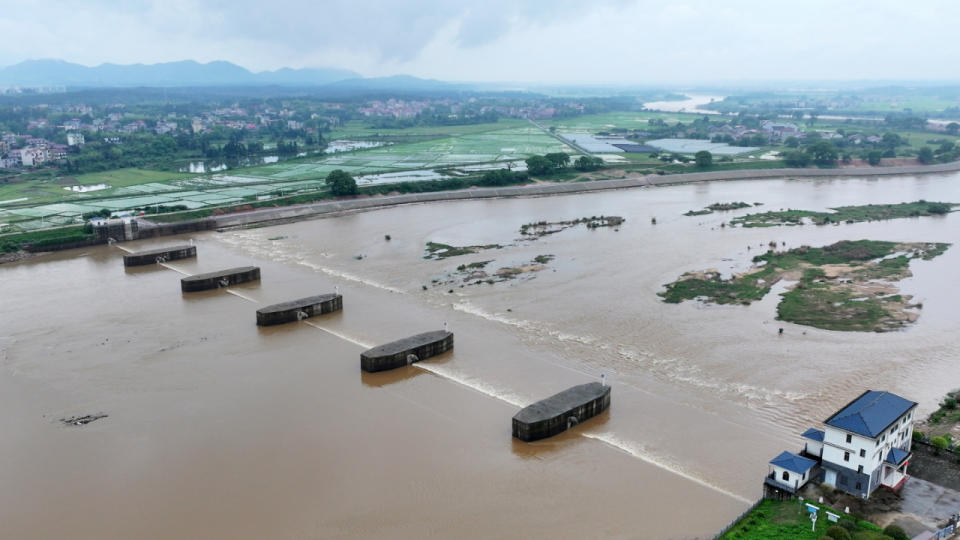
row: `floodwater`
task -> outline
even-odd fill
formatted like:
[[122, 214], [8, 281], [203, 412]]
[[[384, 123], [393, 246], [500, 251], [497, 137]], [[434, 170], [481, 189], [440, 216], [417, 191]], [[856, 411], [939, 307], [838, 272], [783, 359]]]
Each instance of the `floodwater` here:
[[725, 98], [721, 96], [701, 95], [689, 94], [686, 100], [668, 101], [663, 101], [644, 103], [644, 108], [651, 110], [666, 112], [684, 112], [698, 114], [721, 114], [717, 111], [697, 108], [701, 106], [709, 104], [715, 101], [720, 101]]
[[[923, 415], [960, 379], [958, 326], [960, 215], [820, 227], [733, 229], [718, 226], [742, 211], [685, 218], [681, 213], [717, 202], [764, 202], [763, 210], [925, 200], [960, 202], [960, 174], [914, 177], [720, 182], [536, 198], [464, 201], [405, 206], [271, 227], [193, 235], [200, 257], [159, 267], [123, 270], [120, 246], [78, 250], [0, 266], [0, 521], [6, 538], [313, 538], [534, 537], [709, 538], [759, 496], [768, 460], [784, 449], [798, 450], [799, 435], [868, 388], [887, 389], [918, 401]], [[917, 323], [905, 331], [881, 334], [831, 332], [775, 321], [775, 294], [748, 307], [661, 303], [655, 293], [687, 270], [740, 271], [772, 239], [792, 247], [861, 238], [955, 243], [941, 258], [911, 263], [914, 274], [902, 287], [925, 305]], [[611, 410], [555, 438], [531, 444], [511, 440], [510, 419], [522, 406], [603, 374], [613, 386]], [[381, 374], [361, 374], [358, 356], [365, 348], [441, 326], [446, 322], [456, 335], [456, 349], [447, 355]], [[255, 326], [254, 310], [264, 305], [331, 291], [337, 286], [345, 297], [343, 312], [265, 330]], [[541, 253], [555, 256], [544, 271], [494, 285], [433, 287], [460, 264], [491, 259], [490, 269], [525, 264]], [[262, 266], [262, 282], [208, 293], [181, 294], [177, 280], [184, 275], [249, 264]], [[620, 230], [573, 228], [533, 241], [517, 241], [521, 224], [603, 214], [627, 217]], [[442, 260], [422, 260], [426, 241], [457, 245], [504, 244], [505, 248]], [[63, 426], [58, 418], [99, 413], [110, 415], [85, 426]], [[143, 249], [187, 241], [185, 236], [122, 244], [125, 249]]]

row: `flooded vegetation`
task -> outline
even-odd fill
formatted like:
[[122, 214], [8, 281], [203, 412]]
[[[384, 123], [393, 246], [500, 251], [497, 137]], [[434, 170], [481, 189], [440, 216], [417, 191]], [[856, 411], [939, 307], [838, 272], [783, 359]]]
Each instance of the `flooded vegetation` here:
[[426, 245], [424, 259], [442, 259], [476, 253], [486, 250], [495, 249], [501, 249], [504, 247], [499, 244], [493, 244], [466, 246], [455, 246], [429, 241]]
[[937, 216], [948, 214], [957, 203], [933, 202], [921, 200], [909, 203], [889, 204], [873, 204], [832, 208], [833, 212], [822, 212], [802, 210], [783, 210], [743, 216], [731, 220], [731, 225], [741, 225], [745, 227], [768, 227], [782, 225], [802, 225], [806, 223], [818, 225], [864, 222], [914, 217]]
[[521, 226], [520, 231], [521, 235], [528, 237], [537, 238], [557, 233], [567, 229], [575, 227], [579, 225], [585, 225], [589, 229], [593, 229], [605, 227], [618, 227], [626, 220], [619, 216], [601, 216], [584, 217], [572, 220], [549, 222], [544, 220], [525, 224]]
[[762, 298], [769, 293], [773, 285], [782, 280], [793, 283], [777, 307], [779, 320], [830, 330], [883, 332], [898, 329], [916, 320], [917, 314], [913, 310], [922, 306], [910, 302], [912, 296], [900, 294], [895, 282], [912, 275], [908, 266], [912, 259], [930, 260], [942, 254], [950, 245], [941, 243], [902, 243], [861, 240], [857, 241], [842, 241], [820, 248], [803, 246], [782, 252], [771, 251], [753, 258], [756, 268], [724, 280], [718, 271], [709, 271], [686, 273], [681, 279], [666, 286], [666, 291], [659, 293], [667, 303], [675, 303], [696, 299], [711, 303], [747, 305]]
[[691, 210], [684, 213], [683, 216], [695, 216], [711, 214], [718, 211], [729, 211], [761, 205], [763, 203], [754, 203], [754, 205], [740, 201], [741, 202], [723, 203], [714, 203], [700, 210]]
[[555, 258], [553, 255], [546, 254], [536, 256], [530, 261], [508, 266], [503, 266], [493, 271], [488, 271], [487, 267], [494, 261], [490, 260], [474, 262], [460, 265], [453, 271], [441, 278], [435, 278], [430, 281], [433, 286], [454, 286], [463, 287], [469, 285], [480, 285], [484, 284], [491, 285], [524, 277], [532, 279], [533, 274], [548, 269], [547, 264]]

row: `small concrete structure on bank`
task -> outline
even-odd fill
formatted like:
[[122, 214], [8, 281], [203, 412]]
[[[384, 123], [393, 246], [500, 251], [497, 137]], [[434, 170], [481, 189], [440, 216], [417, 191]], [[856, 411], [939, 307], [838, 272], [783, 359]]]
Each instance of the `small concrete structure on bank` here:
[[125, 267], [146, 265], [175, 260], [196, 257], [197, 253], [196, 247], [192, 245], [181, 245], [169, 247], [130, 253], [123, 256], [123, 261]]
[[528, 406], [521, 410], [512, 418], [512, 433], [514, 437], [527, 442], [546, 438], [560, 433], [579, 423], [604, 411], [610, 406], [611, 396], [611, 387], [597, 382], [593, 382], [572, 387], [557, 394]]
[[445, 330], [423, 333], [370, 349], [361, 354], [361, 368], [369, 373], [397, 368], [437, 355], [453, 349], [454, 341], [453, 333]]
[[306, 318], [342, 310], [342, 294], [324, 294], [267, 306], [256, 311], [257, 325], [266, 326], [298, 321]]
[[227, 269], [209, 273], [199, 274], [187, 277], [181, 279], [181, 284], [182, 292], [194, 292], [219, 288], [247, 282], [260, 280], [260, 267], [247, 266]]

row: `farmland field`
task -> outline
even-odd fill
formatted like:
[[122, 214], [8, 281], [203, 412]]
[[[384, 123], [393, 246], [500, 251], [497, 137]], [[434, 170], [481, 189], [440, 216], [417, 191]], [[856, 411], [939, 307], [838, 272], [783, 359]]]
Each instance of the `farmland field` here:
[[569, 132], [594, 133], [602, 131], [608, 131], [615, 128], [632, 129], [642, 129], [647, 127], [649, 119], [660, 119], [668, 123], [673, 124], [679, 121], [687, 123], [704, 115], [676, 113], [622, 111], [581, 116], [570, 118], [563, 118], [544, 121], [543, 124], [548, 127], [555, 127], [558, 132]]
[[[129, 169], [57, 178], [50, 177], [0, 187], [0, 231], [27, 230], [78, 222], [82, 214], [107, 209], [112, 211], [159, 206], [184, 206], [189, 209], [230, 204], [324, 189], [324, 177], [333, 170], [342, 169], [355, 176], [367, 175], [358, 179], [360, 184], [429, 180], [443, 178], [435, 169], [458, 168], [465, 172], [494, 168], [525, 159], [531, 155], [563, 151], [573, 153], [571, 148], [526, 121], [516, 120], [466, 126], [417, 127], [397, 130], [377, 130], [350, 125], [334, 133], [334, 137], [342, 140], [347, 132], [358, 138], [389, 134], [394, 141], [405, 137], [430, 139], [413, 142], [394, 142], [385, 146], [299, 159], [251, 168], [237, 169], [228, 173], [200, 175]], [[96, 186], [97, 191], [75, 192], [64, 188], [72, 186]]]
[[[572, 149], [528, 123], [521, 123], [507, 129], [481, 130], [481, 126], [492, 125], [465, 126], [476, 129], [464, 134], [411, 143], [397, 144], [335, 155], [314, 160], [291, 163], [280, 163], [244, 170], [242, 175], [267, 179], [280, 180], [319, 178], [336, 169], [342, 169], [353, 175], [441, 168], [480, 163], [522, 160], [531, 155], [565, 151], [569, 153]], [[395, 130], [407, 134], [409, 130]], [[501, 122], [494, 125], [502, 127]]]

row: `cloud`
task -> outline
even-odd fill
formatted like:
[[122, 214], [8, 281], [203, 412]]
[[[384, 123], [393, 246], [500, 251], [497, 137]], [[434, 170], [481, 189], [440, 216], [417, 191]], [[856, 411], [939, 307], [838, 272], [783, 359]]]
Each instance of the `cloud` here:
[[4, 36], [0, 64], [45, 56], [88, 64], [154, 62], [191, 58], [199, 61], [228, 60], [255, 70], [295, 67], [342, 67], [373, 76], [402, 72], [442, 79], [607, 82], [640, 82], [804, 78], [955, 78], [949, 70], [960, 48], [951, 38], [953, 21], [960, 20], [960, 2], [940, 0], [909, 3], [893, 0], [869, 2], [730, 0], [721, 3], [707, 0], [654, 1], [648, 0], [486, 0], [482, 2], [449, 0], [269, 0], [131, 0], [120, 2], [113, 0], [47, 0], [42, 10], [26, 0], [8, 0], [0, 14], [0, 35]]

